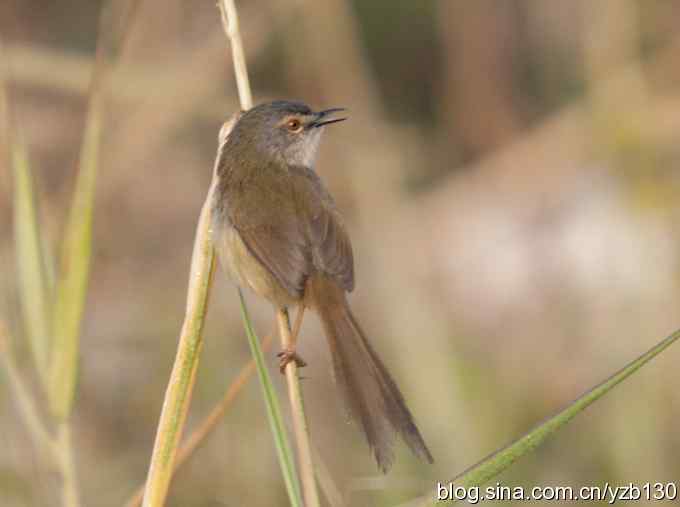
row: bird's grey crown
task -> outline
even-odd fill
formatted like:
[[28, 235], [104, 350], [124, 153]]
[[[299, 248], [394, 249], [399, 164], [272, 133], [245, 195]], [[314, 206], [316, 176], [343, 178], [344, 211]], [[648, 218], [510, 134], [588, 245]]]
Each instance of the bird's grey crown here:
[[259, 104], [246, 113], [253, 113], [257, 114], [263, 112], [274, 113], [278, 113], [282, 115], [291, 114], [312, 115], [314, 113], [310, 107], [301, 101], [278, 100], [267, 103]]

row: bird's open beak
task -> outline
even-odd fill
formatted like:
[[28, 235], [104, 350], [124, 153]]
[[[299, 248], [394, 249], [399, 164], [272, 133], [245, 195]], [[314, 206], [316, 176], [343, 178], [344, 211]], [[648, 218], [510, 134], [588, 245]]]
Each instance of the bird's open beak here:
[[345, 108], [332, 108], [316, 113], [318, 117], [311, 125], [314, 128], [320, 127], [334, 123], [343, 121], [347, 119], [347, 117], [327, 119], [326, 118], [334, 113], [338, 112], [345, 111]]

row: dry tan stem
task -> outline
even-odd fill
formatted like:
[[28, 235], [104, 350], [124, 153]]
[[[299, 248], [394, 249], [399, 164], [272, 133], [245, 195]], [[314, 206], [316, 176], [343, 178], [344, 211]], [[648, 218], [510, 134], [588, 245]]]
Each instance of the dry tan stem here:
[[[306, 507], [318, 507], [320, 503], [316, 483], [311, 448], [298, 372], [298, 367], [295, 361], [289, 361], [285, 370], [288, 387], [289, 400], [290, 400], [294, 434], [297, 445], [300, 477], [302, 484], [303, 494]], [[283, 350], [294, 350], [295, 345], [291, 333], [290, 324], [287, 310], [281, 308], [277, 313], [277, 320]], [[304, 312], [301, 308], [300, 313]]]
[[[287, 380], [294, 430], [298, 449], [300, 472], [306, 507], [316, 507], [320, 505], [317, 491], [310, 445], [299, 379], [295, 362], [291, 360], [285, 370]], [[219, 4], [223, 26], [231, 44], [235, 72], [241, 105], [242, 109], [246, 110], [252, 108], [252, 96], [249, 83], [245, 58], [239, 28], [237, 12], [233, 0], [221, 0]], [[276, 315], [283, 348], [287, 349], [293, 347], [289, 318], [286, 310], [279, 310]], [[301, 323], [303, 309], [298, 319]]]
[[219, 5], [223, 27], [226, 34], [230, 41], [240, 103], [243, 110], [247, 110], [251, 108], [253, 104], [246, 63], [239, 27], [238, 17], [235, 4], [233, 0], [220, 0]]

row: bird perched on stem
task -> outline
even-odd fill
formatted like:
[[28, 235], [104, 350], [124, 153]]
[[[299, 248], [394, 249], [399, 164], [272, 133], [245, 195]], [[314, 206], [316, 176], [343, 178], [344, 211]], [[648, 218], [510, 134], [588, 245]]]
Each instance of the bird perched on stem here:
[[[224, 269], [239, 286], [249, 288], [279, 309], [300, 305], [318, 312], [330, 348], [336, 379], [342, 390], [351, 415], [359, 422], [381, 470], [385, 473], [392, 465], [394, 433], [398, 433], [415, 454], [431, 464], [433, 459], [397, 386], [368, 340], [350, 308], [346, 295], [354, 289], [353, 253], [349, 237], [333, 200], [314, 170], [321, 136], [327, 126], [345, 120], [333, 116], [344, 109], [336, 108], [315, 112], [302, 102], [277, 101], [259, 105], [241, 114], [230, 132], [222, 142], [217, 168], [217, 183], [213, 204], [213, 241]], [[282, 352], [282, 369], [291, 359], [303, 364], [293, 347]]]

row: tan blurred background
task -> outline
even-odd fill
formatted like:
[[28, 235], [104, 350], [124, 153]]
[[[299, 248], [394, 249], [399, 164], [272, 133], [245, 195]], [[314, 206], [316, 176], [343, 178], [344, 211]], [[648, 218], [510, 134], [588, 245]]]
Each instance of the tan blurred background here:
[[[348, 424], [331, 380], [328, 353], [314, 316], [305, 322], [300, 353], [308, 360], [304, 383], [313, 440], [350, 506], [389, 506], [425, 492], [531, 428], [680, 326], [680, 242], [676, 233], [680, 218], [680, 0], [629, 0], [575, 1], [260, 0], [238, 3], [255, 102], [276, 98], [300, 98], [315, 107], [347, 106], [351, 120], [328, 131], [317, 167], [347, 217], [355, 249], [357, 282], [352, 305], [406, 396], [437, 462], [423, 466], [400, 444], [395, 469], [384, 478], [377, 471], [358, 429]], [[220, 124], [238, 107], [231, 60], [214, 1], [145, 0], [128, 28], [129, 38], [108, 87], [96, 210], [93, 272], [83, 332], [79, 391], [75, 412], [75, 445], [84, 505], [120, 506], [145, 476], [155, 430], [183, 316], [189, 261], [197, 216], [208, 187]], [[0, 4], [0, 30], [12, 104], [26, 136], [40, 191], [41, 218], [53, 243], [59, 237], [72, 190], [98, 30], [100, 2], [4, 0]], [[506, 485], [590, 485], [677, 481], [680, 476], [680, 371], [680, 350], [670, 349], [499, 479]], [[216, 431], [173, 483], [169, 506], [285, 506], [286, 497], [257, 382], [250, 382]], [[249, 356], [233, 287], [217, 276], [188, 429], [208, 413]], [[44, 465], [19, 419], [4, 376], [0, 376], [0, 505], [57, 506], [58, 480]], [[10, 172], [4, 155], [0, 162], [0, 309], [15, 329], [20, 329], [13, 255]], [[248, 298], [261, 337], [274, 327], [269, 306]], [[33, 379], [25, 347], [20, 347], [25, 374]]]

